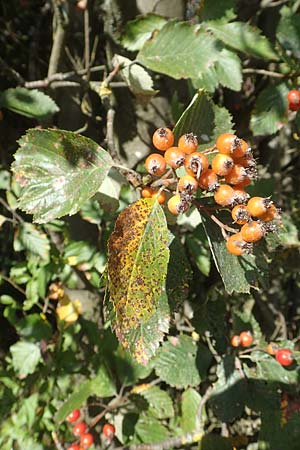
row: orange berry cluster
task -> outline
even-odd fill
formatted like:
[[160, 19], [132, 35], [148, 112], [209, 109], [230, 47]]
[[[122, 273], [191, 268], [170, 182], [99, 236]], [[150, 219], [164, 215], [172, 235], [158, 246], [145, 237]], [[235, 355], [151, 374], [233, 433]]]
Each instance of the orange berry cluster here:
[[294, 111], [298, 111], [300, 108], [300, 91], [293, 89], [288, 92], [287, 98], [288, 102], [288, 106], [289, 110]]
[[250, 331], [244, 331], [239, 334], [241, 335], [235, 335], [231, 338], [230, 342], [233, 347], [238, 347], [240, 346], [245, 347], [249, 347], [252, 345], [253, 341], [253, 337]]
[[[226, 237], [226, 245], [229, 252], [237, 256], [250, 251], [253, 243], [259, 240], [269, 231], [274, 231], [274, 226], [272, 222], [278, 215], [278, 211], [269, 198], [255, 197], [250, 199], [245, 189], [257, 176], [256, 165], [252, 152], [246, 141], [230, 133], [221, 134], [218, 138], [214, 147], [201, 152], [197, 152], [198, 144], [197, 137], [192, 133], [183, 134], [179, 139], [177, 146], [174, 146], [174, 134], [169, 128], [160, 128], [155, 131], [152, 139], [154, 147], [165, 154], [153, 153], [148, 156], [145, 162], [146, 171], [153, 177], [161, 177], [161, 188], [153, 188], [153, 184], [157, 186], [157, 181], [143, 188], [141, 193], [144, 198], [156, 197], [160, 204], [166, 203], [167, 198], [164, 188], [172, 192], [167, 204], [169, 211], [173, 214], [177, 215], [188, 210], [194, 199], [197, 190], [213, 193], [215, 203], [220, 207], [232, 209], [232, 218], [235, 224], [242, 225], [241, 229]], [[173, 174], [172, 182], [176, 181], [176, 191], [170, 188], [168, 167]], [[185, 170], [185, 175], [177, 177], [175, 170], [182, 166]], [[208, 157], [209, 153], [214, 154], [210, 164]]]

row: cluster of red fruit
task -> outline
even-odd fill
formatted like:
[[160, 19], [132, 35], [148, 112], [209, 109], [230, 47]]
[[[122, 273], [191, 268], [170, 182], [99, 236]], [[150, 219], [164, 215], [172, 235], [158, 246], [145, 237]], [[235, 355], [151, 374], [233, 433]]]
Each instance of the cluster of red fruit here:
[[[80, 438], [80, 444], [74, 443], [68, 447], [68, 450], [84, 450], [88, 448], [93, 444], [94, 440], [92, 433], [86, 433], [87, 427], [84, 421], [78, 421], [81, 413], [79, 409], [76, 409], [71, 412], [67, 418], [67, 421], [72, 424], [75, 423], [72, 430], [74, 436]], [[105, 423], [103, 427], [102, 432], [106, 439], [110, 441], [113, 439], [115, 432], [115, 426], [109, 423]]]
[[[221, 134], [218, 138], [215, 146], [202, 152], [197, 152], [198, 144], [197, 137], [192, 133], [183, 134], [179, 139], [177, 146], [174, 146], [174, 134], [169, 128], [160, 128], [155, 131], [152, 139], [154, 147], [165, 154], [153, 153], [148, 156], [145, 162], [146, 171], [153, 177], [159, 178], [142, 189], [142, 198], [156, 197], [160, 204], [166, 203], [166, 190], [172, 193], [167, 203], [168, 208], [171, 213], [177, 215], [188, 210], [191, 204], [195, 203], [195, 194], [198, 189], [213, 194], [215, 202], [219, 207], [232, 209], [232, 217], [235, 224], [242, 225], [241, 230], [231, 228], [232, 236], [224, 235], [228, 251], [237, 256], [250, 251], [253, 243], [259, 240], [269, 231], [274, 231], [274, 226], [272, 222], [278, 215], [278, 211], [269, 198], [255, 197], [249, 199], [249, 195], [244, 189], [257, 177], [256, 164], [251, 149], [245, 141], [230, 133]], [[185, 174], [178, 178], [175, 170], [182, 166], [185, 170]], [[210, 163], [207, 154], [215, 154]], [[177, 186], [172, 190], [172, 184]]]
[[294, 361], [294, 356], [293, 352], [289, 349], [280, 349], [277, 344], [273, 343], [269, 343], [267, 347], [267, 351], [270, 355], [275, 356], [275, 359], [283, 366], [290, 366]]
[[287, 96], [288, 102], [288, 106], [289, 110], [296, 111], [298, 111], [300, 108], [300, 91], [294, 89], [289, 91]]
[[236, 335], [232, 336], [231, 341], [230, 341], [232, 346], [234, 347], [238, 347], [240, 346], [245, 347], [249, 347], [252, 345], [253, 341], [253, 337], [250, 331], [244, 331], [239, 334], [241, 335]]

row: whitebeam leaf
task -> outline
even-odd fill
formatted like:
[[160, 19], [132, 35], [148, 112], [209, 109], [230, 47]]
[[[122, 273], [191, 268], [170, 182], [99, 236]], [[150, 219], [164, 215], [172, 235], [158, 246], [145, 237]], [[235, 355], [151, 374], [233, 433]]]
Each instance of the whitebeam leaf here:
[[15, 156], [15, 161], [12, 166], [16, 181], [21, 185], [22, 190], [18, 205], [21, 209], [34, 216], [34, 222], [44, 223], [68, 214], [73, 215], [79, 210], [82, 204], [97, 192], [112, 165], [113, 161], [107, 152], [91, 139], [78, 135], [72, 132], [60, 130], [48, 130], [30, 129], [19, 141], [20, 147]]

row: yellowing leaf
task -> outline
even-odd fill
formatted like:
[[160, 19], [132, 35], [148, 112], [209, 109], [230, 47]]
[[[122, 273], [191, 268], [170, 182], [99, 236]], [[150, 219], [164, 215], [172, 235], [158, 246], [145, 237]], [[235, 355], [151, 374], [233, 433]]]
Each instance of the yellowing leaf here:
[[81, 301], [77, 299], [73, 301], [71, 301], [69, 297], [64, 297], [60, 302], [56, 309], [56, 312], [59, 319], [66, 322], [70, 324], [73, 323], [77, 321], [79, 316], [82, 312], [82, 306]]
[[169, 258], [169, 251], [170, 235], [168, 231], [165, 217], [162, 209], [158, 203], [151, 199], [141, 199], [128, 207], [120, 214], [116, 222], [114, 231], [111, 236], [108, 243], [108, 266], [110, 297], [115, 309], [115, 319], [114, 328], [118, 338], [125, 348], [129, 349], [133, 356], [142, 364], [146, 364], [155, 351], [163, 337], [163, 333], [168, 330], [168, 308], [164, 299], [164, 288]]

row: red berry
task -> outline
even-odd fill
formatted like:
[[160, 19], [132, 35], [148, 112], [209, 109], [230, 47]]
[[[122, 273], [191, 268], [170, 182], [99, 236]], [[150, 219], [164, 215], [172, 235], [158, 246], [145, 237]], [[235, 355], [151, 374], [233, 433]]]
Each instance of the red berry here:
[[290, 90], [288, 93], [287, 97], [289, 104], [289, 109], [295, 111], [297, 111], [300, 107], [300, 91], [296, 90]]
[[80, 436], [84, 434], [86, 430], [86, 424], [83, 422], [78, 422], [73, 428], [73, 434], [76, 436]]
[[110, 424], [111, 423], [106, 423], [103, 427], [102, 432], [103, 434], [107, 439], [112, 440], [114, 436], [115, 432], [115, 428], [114, 425]]
[[168, 128], [158, 128], [154, 133], [152, 139], [153, 144], [156, 149], [163, 151], [165, 151], [173, 145], [174, 141], [174, 136], [172, 131]]
[[277, 351], [275, 355], [276, 360], [283, 366], [289, 366], [293, 363], [294, 359], [294, 356], [292, 351], [288, 349], [281, 349]]
[[86, 433], [82, 435], [80, 439], [80, 443], [83, 448], [87, 448], [91, 446], [93, 444], [94, 440], [93, 435], [90, 433]]
[[73, 423], [74, 422], [78, 420], [76, 419], [78, 419], [80, 415], [80, 410], [78, 409], [73, 410], [69, 415], [68, 414], [67, 420], [69, 423]]
[[250, 347], [252, 345], [253, 341], [253, 337], [250, 331], [245, 331], [240, 333], [241, 346], [246, 347]]
[[80, 448], [78, 444], [74, 443], [69, 447], [68, 448], [67, 450], [80, 450]]

